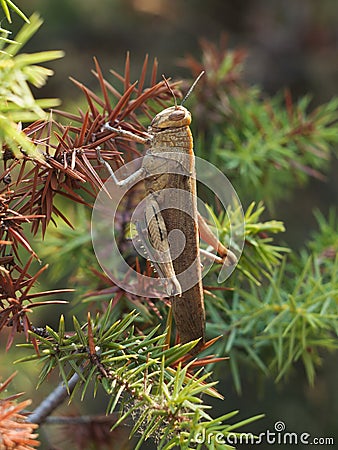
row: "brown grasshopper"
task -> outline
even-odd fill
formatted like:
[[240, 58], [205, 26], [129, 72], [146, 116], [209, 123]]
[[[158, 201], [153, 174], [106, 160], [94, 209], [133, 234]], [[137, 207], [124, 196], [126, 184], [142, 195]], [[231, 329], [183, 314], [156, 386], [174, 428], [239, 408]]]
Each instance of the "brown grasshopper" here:
[[[199, 343], [193, 349], [192, 353], [196, 353], [203, 345], [205, 338], [205, 315], [199, 243], [199, 236], [215, 249], [222, 258], [211, 256], [217, 261], [230, 266], [236, 264], [237, 257], [218, 240], [197, 210], [195, 163], [194, 163], [193, 140], [190, 128], [191, 114], [182, 104], [178, 106], [174, 95], [165, 78], [164, 82], [172, 93], [175, 101], [175, 106], [169, 107], [157, 114], [152, 120], [145, 137], [111, 126], [107, 123], [102, 127], [102, 131], [109, 130], [117, 136], [146, 145], [147, 150], [140, 168], [124, 180], [118, 180], [109, 164], [101, 157], [100, 149], [97, 149], [98, 159], [108, 170], [115, 184], [119, 186], [129, 187], [144, 178], [146, 194], [145, 221], [146, 227], [138, 229], [138, 233], [145, 245], [148, 255], [158, 272], [161, 279], [167, 283], [166, 290], [171, 300], [174, 318], [180, 339], [184, 343], [199, 339]], [[185, 241], [183, 245], [181, 239], [170, 239], [170, 234], [178, 231], [184, 234]], [[201, 76], [203, 71], [192, 86], [182, 102], [188, 97]]]

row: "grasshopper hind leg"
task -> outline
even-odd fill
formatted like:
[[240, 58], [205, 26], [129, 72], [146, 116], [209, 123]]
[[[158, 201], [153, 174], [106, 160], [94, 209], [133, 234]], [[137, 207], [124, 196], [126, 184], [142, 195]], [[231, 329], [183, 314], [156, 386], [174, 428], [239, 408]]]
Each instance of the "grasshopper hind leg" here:
[[181, 286], [176, 276], [171, 257], [167, 229], [158, 204], [154, 196], [150, 196], [147, 199], [144, 217], [144, 221], [138, 221], [135, 223], [138, 234], [138, 237], [143, 245], [147, 259], [149, 259], [153, 265], [159, 276], [164, 281], [166, 292], [169, 297], [182, 296], [182, 291]]

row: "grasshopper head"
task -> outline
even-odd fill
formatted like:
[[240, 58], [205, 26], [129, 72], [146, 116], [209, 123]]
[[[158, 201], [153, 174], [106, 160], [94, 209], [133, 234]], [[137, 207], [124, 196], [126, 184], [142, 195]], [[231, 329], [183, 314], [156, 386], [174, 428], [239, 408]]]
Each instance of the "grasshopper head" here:
[[155, 116], [150, 125], [151, 128], [156, 128], [162, 130], [168, 128], [176, 128], [185, 126], [189, 126], [191, 122], [191, 115], [189, 111], [185, 107], [181, 106], [173, 106], [168, 108], [167, 108], [162, 111]]

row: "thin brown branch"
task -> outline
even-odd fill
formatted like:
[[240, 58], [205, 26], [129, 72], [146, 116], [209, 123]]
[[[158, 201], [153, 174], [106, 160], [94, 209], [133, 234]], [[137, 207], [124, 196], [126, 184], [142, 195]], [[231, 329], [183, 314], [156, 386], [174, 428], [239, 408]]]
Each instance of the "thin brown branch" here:
[[68, 396], [70, 396], [80, 378], [76, 372], [70, 379], [67, 384], [67, 387], [64, 383], [60, 383], [41, 403], [28, 417], [27, 420], [28, 422], [33, 423], [40, 425], [48, 418], [57, 407], [61, 405]]

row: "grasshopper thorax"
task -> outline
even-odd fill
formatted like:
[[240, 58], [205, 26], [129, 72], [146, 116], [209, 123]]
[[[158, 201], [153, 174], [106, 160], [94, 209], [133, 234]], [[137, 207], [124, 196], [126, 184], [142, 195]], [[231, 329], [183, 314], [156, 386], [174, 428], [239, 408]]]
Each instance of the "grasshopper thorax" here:
[[177, 128], [187, 126], [189, 126], [191, 122], [191, 115], [189, 111], [185, 107], [181, 106], [173, 106], [168, 108], [167, 108], [162, 111], [155, 116], [150, 125], [151, 129], [159, 129], [161, 130], [169, 128]]

